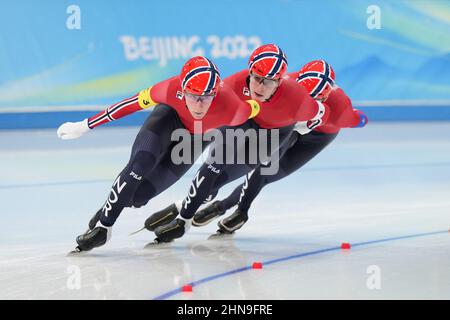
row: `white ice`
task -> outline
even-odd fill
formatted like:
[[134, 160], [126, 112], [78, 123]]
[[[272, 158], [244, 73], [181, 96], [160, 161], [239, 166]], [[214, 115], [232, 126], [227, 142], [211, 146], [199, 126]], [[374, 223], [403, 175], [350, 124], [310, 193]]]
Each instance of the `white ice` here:
[[[151, 201], [145, 208], [125, 210], [114, 227], [112, 239], [105, 246], [74, 258], [65, 256], [75, 245], [75, 237], [86, 230], [88, 220], [103, 203], [115, 177], [127, 160], [137, 128], [99, 128], [78, 140], [62, 141], [57, 139], [55, 130], [0, 131], [0, 202], [1, 206], [0, 259], [0, 299], [354, 299], [450, 299], [450, 134], [450, 122], [420, 122], [415, 123], [371, 123], [365, 129], [345, 129], [332, 144], [302, 169], [289, 177], [264, 189], [251, 208], [249, 222], [230, 239], [206, 240], [216, 229], [216, 222], [202, 228], [191, 228], [189, 234], [170, 245], [144, 248], [155, 236], [146, 231], [130, 237], [129, 233], [141, 227], [147, 216], [184, 196], [195, 170], [191, 170], [175, 185]], [[443, 232], [357, 246], [345, 251], [338, 248], [342, 242], [357, 243], [439, 231]], [[247, 269], [233, 273], [228, 272], [249, 266], [254, 262], [267, 262], [279, 258], [278, 262], [264, 265], [262, 270]], [[194, 283], [193, 292], [187, 293], [173, 291], [188, 283]], [[220, 197], [226, 196], [240, 180], [221, 190]], [[313, 252], [312, 254], [286, 260], [282, 258]], [[325, 252], [319, 250], [336, 248]]]

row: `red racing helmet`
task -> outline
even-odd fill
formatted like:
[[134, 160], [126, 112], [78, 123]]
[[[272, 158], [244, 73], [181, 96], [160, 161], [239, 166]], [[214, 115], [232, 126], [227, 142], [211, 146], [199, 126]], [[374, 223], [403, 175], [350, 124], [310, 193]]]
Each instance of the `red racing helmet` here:
[[204, 56], [197, 56], [190, 59], [184, 64], [179, 77], [183, 91], [196, 95], [213, 95], [217, 93], [221, 80], [217, 66]]
[[249, 59], [248, 66], [249, 71], [261, 77], [272, 79], [279, 79], [283, 77], [287, 70], [288, 65], [286, 56], [279, 46], [272, 44], [266, 44], [255, 49]]
[[307, 90], [312, 98], [316, 99], [320, 99], [327, 96], [332, 89], [335, 83], [335, 74], [333, 69], [330, 64], [323, 60], [316, 60], [309, 62], [302, 67], [299, 72], [296, 81], [300, 84], [304, 86]]

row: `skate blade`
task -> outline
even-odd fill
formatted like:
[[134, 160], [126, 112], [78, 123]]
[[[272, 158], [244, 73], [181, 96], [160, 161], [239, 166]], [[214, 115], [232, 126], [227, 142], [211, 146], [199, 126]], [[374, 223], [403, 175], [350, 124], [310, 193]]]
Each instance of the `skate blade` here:
[[229, 239], [233, 237], [234, 233], [230, 233], [216, 232], [216, 233], [209, 236], [208, 239], [208, 240], [221, 239]]
[[213, 219], [214, 221], [216, 217], [217, 218], [216, 216], [215, 218], [213, 218], [202, 223], [197, 222], [196, 223], [194, 219], [192, 222], [192, 226], [196, 227], [200, 227], [205, 226], [212, 222], [213, 222]]
[[144, 249], [150, 248], [161, 247], [165, 247], [170, 245], [173, 241], [173, 240], [169, 242], [163, 242], [161, 241], [157, 238], [156, 238], [151, 242], [149, 243], [144, 246]]
[[141, 231], [146, 229], [145, 226], [140, 229], [136, 231], [129, 234], [129, 236], [135, 235], [136, 234], [140, 232], [141, 232]]
[[78, 247], [75, 248], [75, 249], [69, 252], [66, 256], [75, 256], [84, 254], [88, 251], [83, 251]]

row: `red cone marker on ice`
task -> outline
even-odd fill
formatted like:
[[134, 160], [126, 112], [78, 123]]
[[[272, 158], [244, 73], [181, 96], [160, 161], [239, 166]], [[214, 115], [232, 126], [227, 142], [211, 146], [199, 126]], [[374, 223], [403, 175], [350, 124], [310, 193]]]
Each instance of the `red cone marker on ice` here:
[[252, 268], [255, 269], [262, 269], [263, 267], [262, 268], [262, 263], [260, 262], [255, 262], [252, 264]]
[[350, 249], [351, 247], [350, 243], [345, 243], [345, 242], [341, 244], [341, 249]]
[[189, 285], [185, 285], [182, 287], [182, 291], [185, 292], [192, 292], [192, 285], [191, 285], [187, 284]]

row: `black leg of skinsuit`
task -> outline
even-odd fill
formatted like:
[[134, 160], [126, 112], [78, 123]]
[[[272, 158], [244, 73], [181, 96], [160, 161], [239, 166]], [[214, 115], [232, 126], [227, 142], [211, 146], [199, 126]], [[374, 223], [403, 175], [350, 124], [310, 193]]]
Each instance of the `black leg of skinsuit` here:
[[150, 174], [162, 158], [166, 158], [168, 151], [170, 156], [170, 148], [174, 143], [171, 139], [172, 132], [177, 129], [185, 129], [175, 110], [166, 105], [160, 104], [155, 107], [143, 125], [137, 136], [133, 145], [130, 159], [128, 163], [116, 179], [107, 200], [104, 205], [97, 214], [104, 226], [112, 226], [124, 208], [131, 205], [134, 194], [142, 184], [145, 184]]
[[155, 197], [178, 181], [192, 166], [193, 164], [201, 154], [204, 149], [208, 146], [209, 142], [202, 141], [203, 147], [199, 152], [195, 152], [194, 143], [200, 143], [199, 140], [202, 139], [202, 135], [192, 135], [191, 146], [191, 156], [192, 162], [188, 163], [175, 164], [172, 160], [171, 155], [172, 145], [152, 171], [147, 174], [142, 184], [138, 188], [134, 194], [131, 202], [129, 206], [140, 207], [146, 205], [150, 199]]
[[[228, 197], [224, 199], [219, 201], [218, 205], [221, 211], [225, 211], [238, 204], [242, 192], [242, 188], [246, 185], [247, 178], [249, 174], [252, 174], [253, 170], [246, 174], [245, 182], [237, 186], [233, 191]], [[292, 147], [297, 141], [299, 135], [295, 130], [289, 137], [281, 146], [279, 152], [279, 159], [281, 159], [288, 149]], [[257, 170], [257, 168], [254, 169]]]
[[280, 159], [280, 169], [276, 175], [260, 175], [261, 166], [248, 174], [245, 182], [236, 188], [229, 197], [220, 202], [220, 207], [222, 210], [226, 210], [237, 204], [243, 212], [247, 212], [254, 200], [262, 189], [266, 185], [284, 178], [300, 168], [319, 153], [330, 143], [334, 140], [337, 134], [326, 134], [313, 131], [306, 135], [301, 135], [295, 131], [296, 141], [284, 153]]
[[[183, 218], [192, 218], [199, 207], [209, 195], [214, 193], [224, 185], [246, 174], [255, 168], [263, 161], [269, 160], [268, 159], [257, 159], [256, 163], [236, 164], [231, 164], [207, 163], [203, 164], [197, 173], [191, 184], [188, 197], [183, 201], [183, 205], [180, 213]], [[278, 147], [287, 142], [293, 131], [293, 126], [290, 126], [277, 129], [279, 134]], [[258, 154], [259, 142], [255, 145], [251, 144], [247, 142], [234, 148], [235, 151], [244, 149], [247, 151], [251, 149]], [[246, 130], [251, 129], [260, 130], [260, 128], [253, 120], [249, 120], [239, 128]], [[275, 132], [272, 130], [268, 130], [268, 145], [267, 149], [273, 157], [275, 152], [280, 152], [274, 145], [272, 149], [270, 136]], [[225, 145], [220, 146], [214, 145], [217, 148], [225, 147], [224, 155], [230, 150], [230, 145]]]

